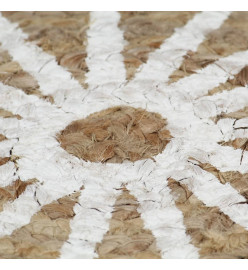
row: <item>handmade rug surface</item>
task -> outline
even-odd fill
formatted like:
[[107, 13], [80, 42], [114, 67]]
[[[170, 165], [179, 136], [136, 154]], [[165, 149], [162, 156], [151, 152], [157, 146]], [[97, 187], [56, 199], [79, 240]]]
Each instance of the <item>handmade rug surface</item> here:
[[248, 49], [248, 12], [2, 12], [0, 19], [0, 258], [165, 258], [248, 258]]

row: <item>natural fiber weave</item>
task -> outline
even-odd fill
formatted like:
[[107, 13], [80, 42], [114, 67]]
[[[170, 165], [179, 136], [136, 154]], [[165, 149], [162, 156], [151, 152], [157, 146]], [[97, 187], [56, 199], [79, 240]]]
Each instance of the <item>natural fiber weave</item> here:
[[[201, 12], [123, 12], [99, 16], [89, 12], [2, 12], [3, 17], [13, 23], [17, 23], [26, 35], [24, 42], [25, 48], [35, 45], [37, 56], [38, 49], [54, 57], [56, 68], [49, 66], [51, 59], [44, 63], [36, 70], [23, 67], [26, 62], [33, 61], [27, 55], [25, 59], [11, 50], [22, 38], [1, 40], [0, 51], [0, 259], [21, 258], [51, 259], [60, 257], [113, 259], [198, 258], [248, 258], [248, 239], [246, 210], [248, 195], [247, 155], [248, 151], [247, 127], [248, 109], [247, 101], [248, 65], [247, 56], [237, 55], [248, 50], [248, 12], [231, 12], [217, 29], [194, 35], [179, 44], [178, 38], [198, 28], [181, 31]], [[194, 49], [186, 50], [181, 57], [172, 58], [183, 51], [183, 46], [191, 46], [190, 42], [202, 34], [203, 38]], [[107, 29], [111, 29], [108, 38], [114, 44], [102, 44]], [[23, 218], [18, 207], [19, 201], [23, 208]], [[33, 213], [28, 221], [24, 220], [29, 212]], [[35, 169], [41, 177], [33, 177]], [[173, 70], [166, 79], [166, 70]], [[10, 38], [15, 25], [6, 36]], [[169, 40], [180, 32], [173, 42]], [[234, 59], [224, 59], [234, 54]], [[104, 74], [105, 68], [112, 74]], [[39, 161], [36, 156], [42, 152]], [[112, 52], [107, 48], [113, 45]], [[117, 24], [111, 28], [114, 20]]]
[[136, 109], [129, 107], [115, 107], [91, 115], [85, 119], [75, 121], [58, 135], [58, 139], [64, 149], [79, 158], [93, 162], [103, 162], [120, 163], [126, 160], [135, 161], [141, 159], [149, 158], [162, 152], [166, 145], [170, 141], [171, 136], [168, 130], [166, 130], [166, 121], [159, 115], [154, 113], [150, 113], [142, 109]]
[[122, 188], [122, 194], [118, 197], [114, 206], [114, 209], [110, 223], [109, 231], [107, 233], [104, 237], [101, 243], [97, 245], [96, 249], [98, 254], [99, 254], [99, 258], [114, 259], [144, 259], [148, 258], [152, 259], [161, 258], [156, 246], [156, 242], [153, 235], [152, 235], [151, 231], [144, 229], [144, 225], [140, 215], [137, 210], [139, 205], [135, 197], [131, 195], [126, 188]]

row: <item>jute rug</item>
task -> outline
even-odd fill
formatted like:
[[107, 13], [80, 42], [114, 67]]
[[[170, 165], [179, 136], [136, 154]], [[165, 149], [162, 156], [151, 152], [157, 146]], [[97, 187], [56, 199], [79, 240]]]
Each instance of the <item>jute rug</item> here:
[[2, 12], [0, 19], [0, 245], [0, 258], [83, 258], [134, 259], [177, 258], [248, 258], [248, 30], [248, 12]]

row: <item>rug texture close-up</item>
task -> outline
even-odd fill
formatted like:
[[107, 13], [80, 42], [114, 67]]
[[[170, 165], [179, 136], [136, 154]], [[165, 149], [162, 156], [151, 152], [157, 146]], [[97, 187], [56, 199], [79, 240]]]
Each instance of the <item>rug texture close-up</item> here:
[[0, 13], [0, 259], [160, 259], [248, 259], [248, 12], [189, 12], [129, 12], [10, 12]]

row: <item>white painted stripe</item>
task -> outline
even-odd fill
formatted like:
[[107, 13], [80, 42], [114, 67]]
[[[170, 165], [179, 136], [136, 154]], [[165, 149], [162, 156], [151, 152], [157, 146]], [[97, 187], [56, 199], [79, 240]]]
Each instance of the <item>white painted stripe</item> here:
[[223, 118], [225, 119], [220, 119], [217, 123], [217, 125], [220, 129], [222, 131], [223, 137], [223, 141], [227, 142], [227, 141], [236, 139], [237, 138], [248, 138], [248, 118], [245, 118], [237, 120], [232, 118]]
[[[18, 119], [14, 118], [6, 118], [0, 117], [0, 134], [2, 134], [8, 138], [9, 139], [13, 139], [18, 137], [17, 135], [20, 129], [20, 123]], [[0, 92], [0, 94], [0, 103], [2, 97]]]
[[35, 199], [34, 196], [35, 188], [34, 184], [26, 187], [26, 189], [17, 199], [12, 202], [8, 202], [4, 204], [2, 213], [1, 211], [0, 214], [0, 237], [2, 237], [6, 235], [10, 235], [14, 230], [19, 228], [29, 223], [31, 216], [41, 209], [38, 203]]
[[240, 87], [238, 88], [233, 89], [235, 90], [228, 91], [224, 91], [220, 93], [218, 93], [212, 96], [206, 96], [201, 98], [194, 102], [194, 111], [197, 116], [201, 118], [207, 118], [215, 116], [220, 114], [224, 112], [224, 113], [228, 113], [236, 111], [241, 109], [248, 105], [248, 89], [244, 87]]
[[18, 179], [18, 176], [16, 172], [16, 168], [14, 163], [10, 161], [5, 164], [1, 166], [0, 167], [0, 187], [4, 187], [9, 185], [14, 181]]
[[13, 58], [13, 60], [18, 62], [24, 70], [31, 74], [38, 81], [42, 95], [49, 95], [53, 96], [56, 105], [61, 106], [65, 111], [70, 112], [75, 111], [75, 113], [79, 113], [80, 111], [75, 104], [81, 104], [81, 100], [83, 100], [87, 93], [82, 87], [77, 80], [73, 79], [71, 73], [67, 71], [62, 67], [57, 64], [55, 57], [42, 51], [42, 49], [30, 42], [24, 42], [28, 37], [28, 35], [22, 32], [16, 23], [12, 23], [10, 22], [0, 14], [0, 41], [3, 49], [7, 50]]
[[117, 27], [120, 19], [120, 14], [117, 12], [90, 12], [90, 26], [87, 32], [88, 39], [86, 63], [90, 71], [86, 74], [87, 78], [86, 82], [89, 84], [89, 88], [91, 89], [98, 88], [95, 90], [110, 93], [115, 89], [121, 85], [125, 80], [126, 74], [123, 57], [121, 53], [125, 44], [122, 31]]
[[199, 167], [191, 164], [187, 164], [185, 170], [176, 172], [171, 177], [187, 185], [190, 190], [205, 204], [209, 207], [213, 207], [217, 206], [221, 211], [230, 217], [233, 221], [242, 226], [248, 231], [248, 204], [241, 204], [247, 200], [244, 197], [240, 195], [238, 191], [233, 188], [229, 183], [221, 184], [217, 178], [213, 175], [203, 170]]
[[[248, 152], [246, 151], [243, 152], [241, 149], [233, 149], [233, 147], [225, 146], [221, 146], [217, 143], [201, 142], [205, 146], [200, 148], [200, 142], [195, 142], [195, 147], [191, 146], [191, 150], [188, 151], [188, 157], [192, 157], [202, 162], [211, 164], [217, 168], [221, 171], [238, 171], [241, 173], [248, 173]], [[242, 154], [243, 156], [242, 163], [241, 160]]]
[[3, 157], [9, 157], [10, 155], [10, 151], [16, 143], [17, 141], [17, 139], [12, 139], [10, 140], [5, 140], [0, 142], [0, 158]]
[[[11, 86], [5, 85], [1, 82], [0, 83], [0, 106], [6, 110], [11, 111], [13, 114], [17, 114], [21, 113], [21, 116], [25, 118], [33, 119], [37, 119], [37, 117], [44, 117], [43, 115], [48, 109], [50, 114], [51, 113], [51, 109], [56, 107], [49, 103], [38, 98], [37, 96], [33, 95], [28, 95], [19, 89], [15, 88]], [[42, 114], [42, 116], [38, 115], [38, 114], [33, 116], [30, 112], [25, 111], [25, 107], [29, 107], [31, 103], [35, 109], [40, 110], [43, 108], [43, 110], [40, 114]]]
[[114, 204], [117, 197], [120, 193], [120, 191], [114, 188], [120, 188], [120, 183], [114, 178], [110, 176], [103, 177], [100, 173], [95, 178], [90, 175], [88, 180], [85, 185], [85, 189], [81, 192], [81, 196], [79, 198], [79, 204], [76, 204], [74, 208], [75, 216], [70, 222], [71, 232], [68, 241], [65, 242], [61, 250], [61, 258], [69, 258], [71, 259], [76, 258], [85, 259], [96, 258], [99, 256], [95, 251], [95, 244], [101, 242], [105, 233], [107, 233], [109, 226], [109, 221], [111, 218]]
[[150, 92], [154, 93], [152, 89], [156, 91], [158, 84], [168, 82], [169, 78], [173, 71], [180, 67], [183, 60], [183, 56], [190, 50], [195, 51], [200, 43], [204, 40], [206, 35], [212, 31], [219, 28], [224, 21], [229, 16], [230, 12], [203, 12], [198, 14], [183, 27], [176, 29], [174, 34], [169, 38], [164, 41], [160, 48], [149, 54], [149, 57], [146, 63], [141, 66], [136, 74], [134, 79], [124, 86], [114, 92], [116, 96], [129, 102], [131, 102], [135, 99], [131, 93], [134, 92], [136, 96], [136, 100], [143, 99], [145, 95], [149, 94]]
[[[174, 202], [166, 183], [166, 173], [164, 169], [162, 173], [157, 168], [153, 171], [154, 167], [149, 160], [145, 162], [149, 166], [144, 166], [144, 160], [133, 164], [129, 163], [123, 164], [106, 164], [106, 166], [102, 166], [98, 164], [91, 164], [91, 173], [87, 178], [87, 182], [85, 182], [85, 188], [82, 192], [79, 201], [80, 204], [75, 205], [74, 210], [76, 215], [71, 222], [71, 229], [72, 231], [68, 240], [63, 246], [61, 250], [61, 258], [90, 258], [97, 257], [95, 250], [95, 244], [101, 242], [104, 235], [108, 230], [109, 226], [108, 223], [111, 217], [111, 213], [116, 197], [121, 193], [115, 189], [121, 187], [121, 183], [128, 184], [128, 188], [141, 204], [140, 211], [145, 222], [145, 226], [152, 231], [157, 240], [157, 247], [162, 250], [162, 256], [166, 258], [198, 258], [197, 248], [190, 244], [190, 237], [186, 235], [184, 226], [182, 213], [175, 207]], [[155, 190], [149, 193], [150, 187]], [[161, 193], [157, 194], [159, 189], [162, 189]], [[155, 201], [151, 203], [150, 198]], [[143, 181], [138, 181], [141, 177]], [[152, 174], [150, 178], [149, 173]]]
[[221, 59], [215, 63], [207, 66], [206, 68], [197, 71], [197, 73], [187, 77], [180, 79], [179, 81], [168, 86], [163, 85], [156, 81], [151, 83], [147, 82], [145, 80], [139, 82], [135, 85], [132, 80], [124, 89], [115, 91], [116, 96], [128, 102], [132, 102], [136, 100], [141, 101], [147, 99], [153, 99], [153, 95], [161, 95], [161, 93], [165, 93], [169, 97], [177, 95], [183, 95], [183, 99], [193, 100], [198, 97], [206, 95], [208, 91], [216, 87], [221, 83], [225, 83], [227, 79], [238, 73], [244, 66], [248, 64], [248, 51], [244, 51], [235, 53], [227, 57]]
[[120, 87], [120, 85], [126, 80], [126, 72], [121, 52], [124, 47], [123, 33], [118, 27], [118, 23], [120, 19], [120, 14], [117, 12], [90, 12], [91, 23], [87, 34], [88, 38], [87, 55], [86, 61], [89, 71], [86, 75], [86, 82], [88, 83], [89, 87], [86, 97], [82, 101], [83, 105], [73, 103], [72, 106], [77, 106], [80, 110], [80, 114], [81, 118], [85, 117], [92, 113], [116, 106], [127, 105], [126, 103], [117, 98], [112, 95], [112, 91]]
[[119, 189], [123, 183], [127, 183], [127, 179], [133, 179], [137, 167], [131, 163], [123, 164], [111, 164], [87, 163], [85, 166], [88, 168], [87, 176], [85, 177], [84, 188], [79, 198], [79, 203], [74, 206], [75, 217], [70, 221], [71, 233], [67, 242], [65, 242], [61, 250], [61, 258], [94, 258], [98, 257], [95, 251], [95, 244], [101, 242], [105, 233], [107, 233], [109, 226], [109, 222], [112, 215], [113, 207], [117, 197], [121, 192]]
[[212, 148], [214, 148], [211, 152], [211, 147], [210, 146], [208, 152], [212, 154], [209, 155], [209, 163], [213, 165], [219, 169], [221, 171], [238, 171], [241, 173], [247, 173], [248, 171], [248, 151], [244, 151], [240, 149], [233, 149], [233, 147], [216, 145], [217, 146]]
[[[53, 105], [33, 95], [28, 95], [19, 89], [9, 86], [5, 85], [0, 82], [0, 106], [6, 110], [10, 111], [15, 114], [18, 114], [24, 118], [20, 120], [13, 119], [9, 119], [9, 124], [13, 129], [16, 124], [21, 132], [27, 131], [24, 129], [29, 129], [33, 128], [32, 134], [35, 129], [42, 128], [44, 132], [58, 131], [64, 127], [72, 121], [76, 119], [73, 114], [66, 113], [60, 109]], [[5, 120], [6, 127], [7, 129], [7, 120]]]
[[[227, 146], [222, 146], [217, 143], [211, 139], [208, 140], [206, 134], [206, 139], [197, 138], [197, 136], [195, 140], [194, 138], [190, 139], [186, 137], [182, 138], [178, 138], [172, 139], [170, 143], [167, 145], [165, 150], [160, 154], [154, 157], [157, 164], [166, 169], [170, 169], [172, 173], [180, 169], [183, 171], [185, 168], [185, 162], [191, 157], [203, 163], [207, 163], [211, 164], [221, 171], [237, 171], [241, 173], [248, 173], [248, 151], [244, 151]], [[242, 154], [243, 156], [242, 163], [241, 160]]]
[[200, 43], [204, 40], [206, 35], [212, 31], [219, 28], [224, 21], [226, 20], [230, 13], [231, 12], [202, 12], [197, 14], [183, 27], [175, 29], [175, 33], [169, 38], [164, 41], [160, 48], [149, 54], [149, 58], [146, 64], [142, 65], [139, 72], [136, 75], [134, 80], [131, 84], [136, 81], [144, 81], [153, 80], [157, 82], [166, 82], [168, 79], [170, 74], [178, 68], [179, 68], [183, 60], [183, 56], [186, 55], [187, 51], [190, 50], [195, 51]]
[[163, 169], [151, 160], [142, 161], [143, 165], [140, 168], [133, 180], [128, 183], [127, 187], [134, 196], [138, 199], [140, 206], [138, 209], [144, 222], [146, 228], [151, 230], [156, 239], [156, 244], [161, 253], [162, 258], [177, 259], [184, 259], [189, 258], [194, 259], [199, 257], [197, 248], [191, 244], [191, 240], [190, 236], [186, 234], [186, 229], [183, 222], [183, 215], [179, 209], [175, 205], [174, 197], [170, 194], [170, 190], [167, 184], [167, 178], [170, 177], [171, 171], [168, 169]]
[[236, 121], [235, 120], [234, 127], [235, 129], [244, 128], [248, 128], [248, 117], [244, 118], [242, 118]]
[[[22, 158], [17, 161], [18, 169], [16, 176], [25, 181], [32, 178], [38, 179], [41, 182], [36, 184], [36, 196], [42, 206], [61, 197], [69, 194], [77, 190], [82, 186], [86, 170], [78, 159], [72, 157], [61, 148], [55, 138], [56, 133], [62, 129], [76, 117], [70, 114], [66, 114], [61, 110], [47, 102], [42, 100], [35, 96], [27, 95], [21, 91], [12, 87], [0, 84], [0, 106], [8, 110], [21, 115], [24, 119], [19, 120], [15, 119], [9, 119], [9, 126], [6, 119], [0, 119], [3, 124], [2, 128], [4, 132], [14, 138], [19, 138], [19, 140], [12, 150], [12, 154]], [[40, 209], [37, 204], [34, 198], [34, 192], [28, 192], [13, 202], [9, 202], [1, 213], [0, 217], [1, 221], [0, 232], [1, 236], [8, 234], [24, 225], [28, 223], [33, 214]], [[14, 173], [13, 168], [5, 171], [1, 179], [4, 186], [14, 181], [10, 176]], [[13, 222], [13, 216], [17, 217]]]
[[244, 66], [248, 64], [248, 50], [246, 51], [237, 52], [229, 56], [223, 58], [219, 60], [214, 63], [209, 65], [205, 68], [198, 70], [197, 73], [187, 77], [181, 79], [177, 82], [172, 84], [168, 87], [167, 91], [185, 91], [193, 99], [204, 95], [208, 93], [208, 91], [219, 85], [221, 83], [226, 83], [227, 79], [238, 73]]
[[[21, 155], [23, 152], [23, 157], [18, 162], [18, 167], [17, 176], [24, 181], [35, 177], [39, 182], [27, 187], [27, 189], [19, 198], [12, 202], [8, 202], [4, 205], [4, 209], [0, 214], [0, 236], [9, 235], [15, 230], [29, 223], [32, 215], [39, 211], [42, 206], [51, 203], [51, 202], [80, 189], [88, 175], [90, 174], [87, 169], [83, 167], [77, 159], [72, 157], [57, 146], [53, 145], [47, 141], [42, 142], [38, 145], [32, 142], [27, 146], [28, 137], [25, 142], [21, 140], [20, 141], [14, 150], [16, 155]], [[7, 175], [3, 184], [6, 185], [10, 182], [10, 175]], [[12, 174], [14, 171], [14, 165], [11, 172]], [[3, 166], [0, 166], [0, 171]]]

